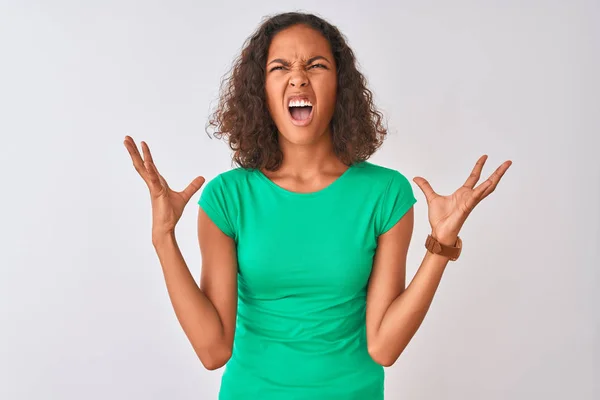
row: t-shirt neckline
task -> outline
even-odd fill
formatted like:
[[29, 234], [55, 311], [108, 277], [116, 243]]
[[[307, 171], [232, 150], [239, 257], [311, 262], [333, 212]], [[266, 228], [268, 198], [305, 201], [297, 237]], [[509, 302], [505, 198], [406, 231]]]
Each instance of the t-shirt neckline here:
[[260, 178], [272, 187], [279, 192], [289, 196], [304, 197], [312, 197], [321, 195], [328, 192], [345, 180], [355, 168], [358, 164], [353, 164], [346, 169], [342, 174], [331, 183], [325, 187], [319, 190], [312, 192], [297, 192], [291, 191], [280, 186], [274, 182], [269, 178], [259, 169], [255, 169], [255, 171]]

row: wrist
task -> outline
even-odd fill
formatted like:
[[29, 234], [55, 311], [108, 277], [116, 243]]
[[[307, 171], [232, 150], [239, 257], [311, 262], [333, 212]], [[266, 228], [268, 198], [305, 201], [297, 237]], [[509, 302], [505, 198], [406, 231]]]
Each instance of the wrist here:
[[440, 243], [444, 245], [454, 247], [456, 244], [458, 238], [458, 234], [440, 233], [433, 231], [432, 230], [431, 235], [431, 236], [437, 240]]
[[153, 231], [152, 234], [152, 244], [156, 247], [173, 240], [175, 239], [175, 235], [174, 231], [170, 230], [166, 231]]

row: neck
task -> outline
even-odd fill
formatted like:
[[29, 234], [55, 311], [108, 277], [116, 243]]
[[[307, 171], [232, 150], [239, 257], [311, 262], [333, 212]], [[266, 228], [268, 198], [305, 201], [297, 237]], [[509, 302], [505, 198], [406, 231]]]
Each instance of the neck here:
[[301, 144], [292, 143], [285, 140], [281, 134], [280, 139], [280, 144], [283, 155], [283, 161], [278, 172], [281, 174], [297, 176], [298, 178], [315, 176], [324, 172], [335, 171], [346, 168], [335, 154], [333, 148], [330, 131], [328, 130], [316, 141], [311, 143]]

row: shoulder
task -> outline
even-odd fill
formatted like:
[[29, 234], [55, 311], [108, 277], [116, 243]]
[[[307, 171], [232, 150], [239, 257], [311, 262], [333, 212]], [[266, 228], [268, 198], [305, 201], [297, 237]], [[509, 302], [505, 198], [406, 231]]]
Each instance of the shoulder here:
[[375, 218], [375, 229], [378, 236], [390, 230], [411, 208], [417, 201], [414, 195], [411, 183], [406, 176], [397, 170], [367, 162], [363, 162], [357, 168], [364, 177], [365, 181], [370, 182], [369, 187], [369, 193], [376, 199]]
[[217, 180], [223, 182], [223, 183], [234, 184], [240, 181], [243, 181], [248, 178], [251, 174], [252, 176], [253, 170], [238, 167], [238, 168], [233, 169], [217, 174], [213, 180]]
[[232, 169], [218, 174], [208, 181], [208, 178], [204, 189], [214, 190], [216, 189], [224, 191], [236, 191], [248, 181], [249, 177], [253, 174], [253, 170], [245, 169], [240, 167], [238, 168]]
[[370, 162], [365, 161], [355, 165], [355, 168], [357, 175], [368, 181], [370, 185], [374, 185], [378, 188], [385, 190], [391, 186], [408, 186], [410, 189], [410, 183], [407, 177], [398, 170], [380, 165]]
[[242, 183], [247, 182], [248, 175], [252, 172], [241, 168], [236, 168], [218, 174], [212, 178], [206, 180], [205, 184], [203, 185], [200, 197], [200, 205], [204, 204], [218, 202], [225, 202], [226, 199], [233, 200], [237, 199], [242, 191], [244, 184]]
[[217, 174], [214, 178], [207, 180], [203, 188], [198, 201], [199, 206], [203, 209], [211, 220], [227, 235], [237, 240], [238, 224], [238, 219], [240, 211], [240, 205], [244, 196], [245, 190], [245, 186], [244, 182], [248, 182], [248, 177], [252, 172], [241, 168], [238, 168]]

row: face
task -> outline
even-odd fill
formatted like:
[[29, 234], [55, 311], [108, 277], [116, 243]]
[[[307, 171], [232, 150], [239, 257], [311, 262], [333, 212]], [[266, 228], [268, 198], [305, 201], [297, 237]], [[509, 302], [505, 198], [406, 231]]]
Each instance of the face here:
[[268, 52], [265, 85], [267, 102], [270, 113], [281, 135], [289, 142], [296, 144], [308, 144], [315, 143], [330, 134], [329, 127], [335, 107], [337, 83], [336, 67], [329, 43], [320, 33], [304, 25], [295, 25], [279, 32], [273, 38]]

